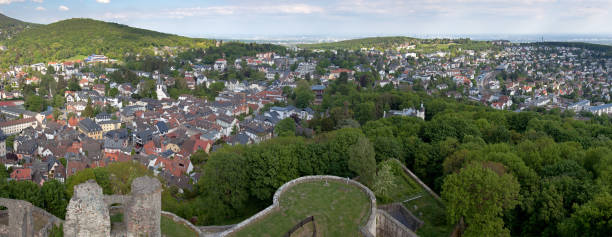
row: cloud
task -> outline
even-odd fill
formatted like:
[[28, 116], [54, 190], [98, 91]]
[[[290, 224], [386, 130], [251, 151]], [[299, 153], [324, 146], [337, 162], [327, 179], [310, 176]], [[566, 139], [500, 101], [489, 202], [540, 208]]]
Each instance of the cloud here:
[[6, 5], [16, 2], [23, 2], [26, 0], [0, 0], [0, 5]]
[[181, 19], [187, 17], [223, 16], [236, 15], [306, 15], [320, 13], [322, 13], [326, 10], [322, 7], [305, 4], [282, 4], [278, 5], [267, 5], [255, 6], [251, 5], [247, 6], [234, 6], [236, 5], [202, 7], [180, 8], [165, 10], [154, 12], [133, 11], [129, 12], [108, 12], [100, 16], [104, 19], [121, 19], [132, 18], [147, 19], [158, 18]]
[[104, 3], [105, 4], [110, 3], [110, 0], [96, 0], [96, 2], [100, 3]]
[[42, 3], [45, 1], [43, 0], [31, 0], [34, 2], [38, 3]]
[[39, 6], [35, 8], [35, 10], [40, 11], [44, 11], [47, 9], [43, 8], [45, 7]]
[[61, 11], [68, 11], [69, 9], [69, 8], [63, 5], [61, 5], [61, 7], [60, 5], [58, 9]]

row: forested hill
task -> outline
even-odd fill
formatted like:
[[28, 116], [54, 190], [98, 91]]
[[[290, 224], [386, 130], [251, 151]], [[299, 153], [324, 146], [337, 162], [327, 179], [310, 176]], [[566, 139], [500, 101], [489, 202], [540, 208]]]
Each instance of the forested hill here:
[[328, 43], [308, 44], [304, 44], [298, 45], [298, 47], [308, 49], [337, 49], [358, 50], [362, 48], [389, 48], [396, 47], [403, 44], [409, 43], [413, 44], [419, 41], [419, 39], [399, 36], [393, 37], [376, 37], [356, 39]]
[[88, 19], [79, 18], [60, 21], [48, 25], [40, 26], [24, 32], [5, 42], [8, 49], [0, 53], [0, 60], [2, 68], [17, 64], [30, 64], [65, 59], [81, 55], [82, 56], [93, 54], [104, 54], [110, 58], [121, 59], [128, 53], [151, 53], [153, 47], [169, 46], [190, 47], [207, 47], [213, 44], [213, 40], [203, 39], [196, 39], [135, 28], [124, 25]]
[[297, 46], [304, 49], [340, 50], [359, 50], [363, 48], [382, 50], [396, 49], [401, 46], [412, 45], [416, 47], [410, 50], [420, 53], [430, 53], [440, 51], [452, 51], [458, 49], [469, 49], [476, 50], [493, 49], [499, 47], [487, 41], [476, 41], [468, 38], [450, 39], [442, 39], [438, 38], [434, 39], [423, 39], [399, 36], [393, 37], [377, 37], [357, 39], [336, 42], [312, 44], [301, 44]]
[[17, 34], [26, 29], [28, 29], [33, 27], [40, 26], [37, 24], [25, 22], [0, 14], [0, 41], [6, 40], [7, 39]]

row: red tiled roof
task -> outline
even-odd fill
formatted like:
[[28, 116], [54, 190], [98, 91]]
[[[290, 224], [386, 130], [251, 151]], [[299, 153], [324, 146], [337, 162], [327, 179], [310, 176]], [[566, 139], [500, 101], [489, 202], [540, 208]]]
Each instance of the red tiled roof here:
[[31, 169], [29, 168], [18, 168], [13, 171], [10, 176], [11, 178], [19, 181], [22, 180], [31, 180]]

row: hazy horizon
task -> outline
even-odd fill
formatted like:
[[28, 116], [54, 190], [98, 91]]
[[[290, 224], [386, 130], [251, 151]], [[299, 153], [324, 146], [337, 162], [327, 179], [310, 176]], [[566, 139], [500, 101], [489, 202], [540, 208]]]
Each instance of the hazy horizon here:
[[224, 35], [241, 34], [255, 36], [296, 35], [316, 35], [339, 36], [361, 35], [365, 36], [388, 35], [477, 35], [481, 34], [518, 35], [546, 35], [565, 34], [588, 35], [612, 35], [612, 28], [607, 24], [612, 21], [612, 1], [600, 0], [582, 0], [578, 1], [560, 0], [378, 0], [262, 0], [257, 2], [242, 0], [217, 0], [207, 1], [187, 0], [170, 2], [157, 0], [150, 1], [138, 0], [129, 1], [109, 0], [0, 0], [0, 12], [13, 18], [36, 23], [49, 23], [70, 18], [88, 18], [119, 23], [141, 28], [180, 35], [200, 37], [207, 35]]

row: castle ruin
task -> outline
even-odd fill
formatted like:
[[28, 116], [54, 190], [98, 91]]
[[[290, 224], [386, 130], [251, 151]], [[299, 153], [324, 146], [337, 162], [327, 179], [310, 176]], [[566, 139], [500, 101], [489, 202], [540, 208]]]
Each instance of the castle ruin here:
[[[125, 236], [129, 237], [136, 236], [161, 236], [160, 222], [161, 216], [161, 196], [162, 188], [160, 183], [157, 179], [146, 176], [134, 179], [131, 185], [131, 195], [103, 195], [101, 187], [92, 180], [82, 184], [75, 186], [75, 192], [68, 206], [64, 226], [64, 236], [68, 237], [85, 236], [98, 236], [103, 237], [112, 236]], [[111, 231], [110, 209], [113, 204], [118, 204], [123, 210], [123, 221], [122, 225], [125, 229]]]

